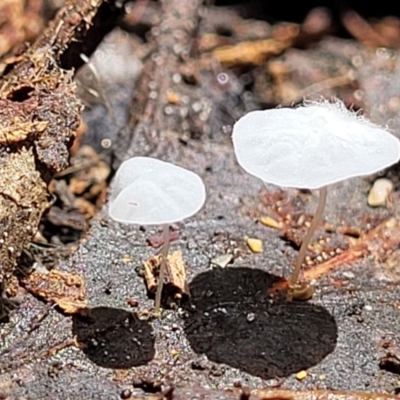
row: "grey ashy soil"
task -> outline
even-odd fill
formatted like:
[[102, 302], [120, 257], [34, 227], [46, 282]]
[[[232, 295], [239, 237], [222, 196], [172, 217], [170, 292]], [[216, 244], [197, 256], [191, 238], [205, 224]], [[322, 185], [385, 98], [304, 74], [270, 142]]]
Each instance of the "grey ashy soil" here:
[[[45, 312], [46, 305], [28, 295], [7, 324], [2, 326], [3, 348], [2, 358], [8, 367], [0, 380], [3, 386], [11, 385], [13, 395], [34, 399], [118, 398], [125, 388], [155, 392], [161, 386], [194, 384], [209, 387], [223, 388], [239, 382], [244, 386], [261, 387], [274, 383], [278, 377], [283, 377], [283, 386], [290, 388], [326, 388], [393, 392], [398, 384], [398, 375], [379, 370], [380, 342], [385, 338], [394, 338], [400, 327], [398, 311], [393, 305], [400, 296], [396, 285], [383, 285], [373, 276], [380, 266], [366, 260], [348, 269], [352, 281], [358, 289], [351, 294], [341, 290], [324, 290], [324, 282], [320, 282], [317, 296], [311, 302], [287, 304], [283, 302], [272, 304], [267, 300], [266, 292], [271, 283], [290, 271], [290, 262], [295, 254], [278, 236], [277, 232], [258, 224], [239, 211], [241, 203], [256, 208], [262, 184], [242, 172], [235, 163], [228, 134], [218, 140], [180, 147], [174, 156], [165, 158], [193, 169], [203, 177], [208, 187], [209, 198], [205, 208], [198, 216], [180, 225], [180, 238], [171, 248], [181, 248], [188, 268], [192, 307], [166, 311], [162, 320], [150, 321], [137, 319], [125, 300], [129, 296], [139, 301], [139, 310], [151, 306], [142, 278], [136, 274], [141, 262], [155, 252], [145, 244], [146, 239], [158, 230], [123, 227], [110, 222], [105, 211], [93, 222], [89, 235], [77, 252], [62, 268], [69, 271], [74, 270], [85, 276], [94, 322], [64, 316], [54, 309], [32, 330], [36, 320]], [[330, 193], [328, 221], [335, 222], [335, 210], [345, 206], [350, 218], [359, 215], [365, 207], [365, 194], [360, 191], [362, 180], [354, 180], [337, 187]], [[213, 257], [241, 247], [241, 256], [225, 269], [212, 267], [209, 262]], [[258, 256], [245, 250], [243, 235], [262, 238], [265, 252]], [[45, 357], [38, 357], [41, 353], [74, 337], [85, 345], [82, 349], [72, 346]], [[295, 380], [293, 373], [308, 368], [308, 377], [302, 383]], [[124, 255], [130, 255], [132, 262], [122, 262]]]
[[[398, 348], [400, 325], [398, 302], [400, 291], [388, 266], [366, 257], [356, 264], [342, 268], [317, 282], [317, 293], [311, 302], [289, 304], [279, 300], [272, 302], [267, 295], [268, 288], [282, 276], [288, 276], [296, 251], [279, 236], [279, 232], [257, 223], [252, 215], [261, 213], [259, 206], [265, 188], [261, 182], [245, 174], [235, 162], [229, 133], [221, 133], [182, 143], [174, 132], [162, 132], [159, 146], [153, 154], [197, 172], [206, 182], [209, 201], [197, 216], [179, 224], [179, 240], [172, 242], [172, 250], [180, 248], [186, 263], [191, 294], [190, 300], [165, 311], [161, 320], [145, 319], [142, 311], [151, 308], [153, 301], [148, 295], [142, 278], [138, 273], [142, 261], [157, 251], [146, 244], [146, 239], [159, 233], [156, 227], [143, 229], [118, 225], [108, 218], [106, 208], [93, 221], [89, 232], [74, 255], [58, 267], [67, 271], [76, 271], [84, 277], [91, 308], [91, 319], [66, 316], [30, 295], [24, 295], [19, 308], [13, 311], [9, 322], [1, 325], [1, 362], [0, 391], [16, 398], [41, 399], [119, 399], [124, 390], [131, 391], [133, 397], [157, 392], [170, 386], [220, 388], [242, 385], [256, 388], [282, 383], [282, 387], [304, 389], [339, 389], [393, 393], [399, 388], [399, 375], [379, 368], [380, 359], [386, 354], [384, 342]], [[365, 215], [390, 213], [368, 209], [365, 196], [370, 184], [364, 179], [354, 179], [335, 186], [329, 193], [326, 221], [337, 226], [344, 217], [348, 225], [359, 225]], [[244, 235], [264, 240], [263, 254], [253, 254], [246, 248]], [[234, 254], [233, 263], [224, 268], [211, 266], [211, 259], [226, 253]], [[317, 203], [313, 194], [303, 194], [302, 199], [309, 213]], [[136, 155], [143, 154], [141, 137], [136, 137]], [[294, 374], [307, 369], [307, 378], [299, 382]], [[333, 278], [347, 282], [340, 289], [332, 286]], [[139, 302], [138, 308], [129, 307], [127, 296]], [[294, 190], [290, 196], [299, 196]]]

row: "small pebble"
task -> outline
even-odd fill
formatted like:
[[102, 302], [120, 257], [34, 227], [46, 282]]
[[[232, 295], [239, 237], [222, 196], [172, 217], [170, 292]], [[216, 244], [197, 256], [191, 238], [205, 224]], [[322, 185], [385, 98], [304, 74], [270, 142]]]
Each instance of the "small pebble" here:
[[248, 322], [252, 322], [254, 321], [256, 317], [254, 313], [251, 313], [247, 314], [247, 320]]
[[347, 279], [353, 279], [355, 278], [355, 274], [353, 272], [349, 271], [345, 271], [341, 274]]
[[281, 228], [281, 224], [279, 222], [272, 218], [267, 216], [260, 218], [260, 221], [262, 224], [275, 229], [279, 229]]
[[180, 352], [179, 350], [173, 349], [170, 351], [170, 355], [173, 357], [175, 357], [179, 356]]
[[299, 372], [296, 375], [296, 379], [300, 381], [305, 379], [307, 376], [307, 371], [303, 370]]
[[178, 325], [175, 323], [173, 323], [171, 327], [172, 330], [174, 331], [178, 331], [180, 329], [179, 325]]
[[128, 255], [124, 255], [122, 258], [122, 262], [124, 263], [128, 263], [132, 261], [132, 258]]
[[231, 262], [233, 258], [232, 254], [223, 254], [211, 260], [211, 264], [224, 268]]
[[174, 92], [168, 91], [167, 94], [167, 99], [168, 103], [173, 104], [175, 105], [180, 103], [180, 98], [179, 94]]
[[389, 180], [385, 178], [381, 178], [376, 180], [373, 185], [369, 193], [368, 198], [368, 205], [373, 207], [386, 206], [389, 196], [393, 190], [393, 183]]
[[262, 253], [263, 251], [263, 244], [261, 240], [260, 239], [245, 237], [246, 242], [250, 250], [254, 253]]
[[122, 391], [120, 396], [121, 398], [121, 399], [125, 400], [131, 398], [132, 394], [132, 392], [128, 389], [126, 389]]

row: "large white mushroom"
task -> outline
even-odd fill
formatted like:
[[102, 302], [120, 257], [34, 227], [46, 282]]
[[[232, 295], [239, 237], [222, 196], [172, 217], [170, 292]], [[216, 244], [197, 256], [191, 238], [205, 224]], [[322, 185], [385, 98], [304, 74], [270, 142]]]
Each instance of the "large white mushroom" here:
[[333, 102], [323, 100], [318, 102], [312, 102], [296, 108], [283, 108], [250, 112], [236, 122], [233, 129], [232, 139], [236, 156], [239, 164], [244, 170], [268, 183], [283, 187], [313, 189], [319, 189], [319, 203], [312, 223], [302, 243], [296, 262], [294, 271], [289, 280], [288, 300], [292, 300], [296, 290], [303, 290], [307, 287], [296, 285], [309, 242], [323, 213], [326, 201], [328, 185], [353, 177], [372, 174], [398, 162], [400, 158], [400, 141], [386, 130], [370, 122], [365, 118], [347, 109], [342, 101], [337, 100]]
[[121, 223], [145, 225], [162, 225], [164, 241], [160, 271], [155, 302], [155, 314], [159, 315], [166, 260], [168, 255], [170, 239], [169, 225], [192, 216], [202, 208], [206, 198], [205, 187], [201, 178], [196, 174], [190, 171], [172, 164], [148, 157], [134, 157], [124, 162], [117, 171], [109, 202], [109, 214], [112, 219]]

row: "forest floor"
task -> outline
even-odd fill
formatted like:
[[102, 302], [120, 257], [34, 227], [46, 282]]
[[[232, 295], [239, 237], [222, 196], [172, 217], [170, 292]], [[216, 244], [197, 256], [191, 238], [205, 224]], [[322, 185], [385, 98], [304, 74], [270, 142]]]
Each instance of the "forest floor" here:
[[[231, 140], [233, 122], [249, 110], [300, 103], [304, 97], [337, 97], [367, 115], [373, 122], [386, 125], [400, 139], [400, 54], [393, 42], [400, 43], [400, 30], [385, 20], [373, 25], [351, 12], [345, 21], [353, 38], [334, 37], [327, 11], [313, 9], [303, 23], [276, 23], [242, 18], [229, 8], [204, 6], [197, 2], [171, 0], [162, 2], [136, 1], [105, 37], [88, 62], [75, 73], [79, 96], [85, 102], [79, 139], [72, 149], [71, 167], [55, 176], [49, 188], [58, 199], [39, 225], [41, 240], [34, 242], [28, 252], [31, 256], [30, 277], [19, 277], [13, 300], [19, 304], [0, 325], [0, 399], [126, 399], [130, 398], [213, 399], [268, 398], [266, 394], [252, 389], [288, 389], [294, 392], [268, 392], [269, 398], [312, 398], [317, 393], [325, 399], [335, 391], [347, 391], [358, 399], [380, 394], [395, 398], [400, 389], [400, 285], [400, 237], [399, 174], [397, 165], [372, 177], [350, 179], [329, 188], [327, 209], [315, 235], [302, 278], [314, 281], [316, 290], [312, 300], [288, 303], [279, 297], [272, 300], [267, 289], [289, 275], [300, 244], [317, 204], [318, 193], [273, 187], [245, 173], [236, 162]], [[156, 157], [190, 169], [202, 177], [207, 187], [207, 203], [197, 215], [173, 226], [171, 252], [180, 251], [186, 268], [190, 297], [179, 299], [166, 290], [162, 318], [156, 319], [151, 313], [155, 297], [149, 294], [141, 272], [142, 263], [158, 251], [161, 234], [160, 228], [120, 225], [107, 217], [107, 190], [113, 174], [123, 159], [139, 155]], [[393, 182], [394, 190], [385, 206], [372, 209], [366, 201], [372, 182], [383, 175]], [[56, 284], [65, 285], [64, 304], [85, 304], [85, 309], [60, 307], [48, 286], [39, 283], [50, 269]], [[264, 251], [255, 254], [247, 247], [245, 237], [261, 239]], [[184, 56], [179, 48], [191, 47]], [[392, 26], [391, 37], [383, 27]]]

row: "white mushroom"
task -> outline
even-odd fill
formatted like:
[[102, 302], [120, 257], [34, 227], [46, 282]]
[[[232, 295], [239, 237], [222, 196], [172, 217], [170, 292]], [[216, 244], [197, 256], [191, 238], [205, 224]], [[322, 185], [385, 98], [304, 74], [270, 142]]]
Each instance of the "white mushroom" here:
[[181, 221], [197, 213], [202, 207], [206, 198], [206, 192], [203, 182], [199, 176], [188, 170], [153, 158], [143, 157], [134, 157], [124, 162], [117, 171], [109, 202], [109, 214], [112, 219], [124, 223], [146, 225], [162, 225], [164, 238], [163, 253], [155, 303], [155, 315], [159, 314], [166, 259], [168, 254], [170, 238], [169, 233], [169, 224]]
[[334, 102], [324, 101], [312, 102], [296, 108], [281, 108], [270, 110], [249, 112], [234, 125], [232, 138], [235, 152], [238, 162], [244, 170], [268, 183], [284, 187], [319, 189], [320, 193], [319, 204], [312, 223], [303, 242], [297, 258], [295, 268], [289, 282], [288, 299], [292, 298], [309, 242], [322, 215], [325, 205], [328, 185], [353, 177], [375, 173], [399, 161], [400, 157], [400, 141], [386, 130], [370, 122], [366, 118], [346, 109], [344, 103], [338, 100]]

